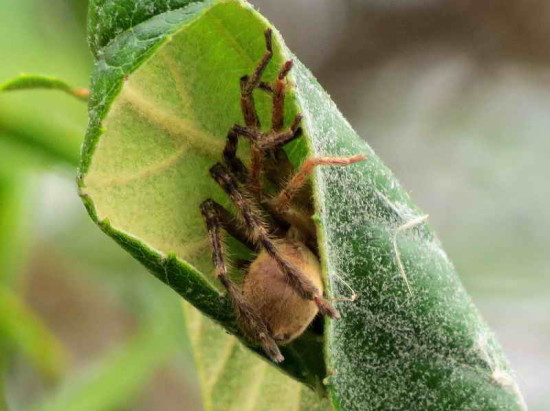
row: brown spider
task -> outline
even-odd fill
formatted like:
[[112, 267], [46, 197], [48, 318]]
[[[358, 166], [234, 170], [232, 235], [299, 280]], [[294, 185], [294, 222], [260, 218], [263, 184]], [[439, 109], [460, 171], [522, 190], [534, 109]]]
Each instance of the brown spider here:
[[[293, 64], [292, 59], [283, 64], [275, 81], [271, 85], [261, 81], [262, 75], [272, 57], [272, 30], [265, 30], [266, 51], [253, 73], [240, 78], [241, 96], [240, 100], [245, 126], [235, 125], [229, 131], [223, 155], [224, 164], [218, 163], [209, 169], [211, 176], [227, 194], [239, 212], [241, 219], [236, 218], [219, 204], [209, 198], [199, 205], [205, 220], [212, 247], [212, 255], [217, 277], [226, 289], [235, 310], [239, 326], [247, 340], [260, 345], [274, 362], [284, 361], [277, 344], [287, 344], [302, 334], [318, 313], [337, 319], [340, 314], [322, 297], [323, 285], [318, 255], [315, 227], [311, 218], [313, 210], [307, 179], [316, 165], [347, 165], [365, 159], [362, 155], [350, 157], [316, 157], [307, 159], [296, 174], [282, 146], [301, 135], [301, 115], [296, 116], [289, 130], [283, 130], [286, 77]], [[229, 280], [220, 232], [221, 228], [258, 254], [249, 266], [241, 288]], [[272, 126], [269, 132], [262, 132], [252, 93], [257, 89], [262, 89], [272, 95]], [[251, 165], [249, 170], [236, 155], [239, 135], [248, 140], [251, 148]], [[264, 192], [264, 185], [273, 187], [275, 194]]]

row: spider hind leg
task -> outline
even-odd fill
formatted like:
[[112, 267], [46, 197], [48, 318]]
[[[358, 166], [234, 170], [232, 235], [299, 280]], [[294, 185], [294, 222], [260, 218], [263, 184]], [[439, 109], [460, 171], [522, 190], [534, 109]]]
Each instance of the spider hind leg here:
[[248, 340], [260, 344], [266, 353], [274, 362], [278, 363], [282, 362], [284, 358], [262, 319], [257, 315], [244, 298], [241, 291], [229, 278], [227, 272], [227, 266], [224, 259], [223, 246], [220, 231], [223, 227], [222, 220], [223, 215], [220, 214], [219, 209], [213, 205], [218, 204], [208, 199], [201, 203], [200, 208], [205, 221], [212, 248], [212, 259], [215, 266], [216, 276], [226, 289], [236, 314], [239, 325]]

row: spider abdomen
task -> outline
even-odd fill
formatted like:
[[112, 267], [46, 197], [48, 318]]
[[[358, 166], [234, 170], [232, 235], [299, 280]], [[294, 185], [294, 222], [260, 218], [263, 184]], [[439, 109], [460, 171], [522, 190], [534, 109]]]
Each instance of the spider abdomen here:
[[[263, 249], [250, 266], [243, 285], [243, 293], [245, 298], [263, 320], [275, 341], [279, 344], [285, 344], [290, 342], [301, 335], [319, 311], [316, 302], [302, 298], [289, 283], [287, 278], [273, 257]], [[277, 248], [286, 261], [301, 271], [317, 288], [321, 294], [323, 290], [320, 265], [317, 258], [306, 245], [299, 241], [292, 239], [281, 239], [273, 241]]]

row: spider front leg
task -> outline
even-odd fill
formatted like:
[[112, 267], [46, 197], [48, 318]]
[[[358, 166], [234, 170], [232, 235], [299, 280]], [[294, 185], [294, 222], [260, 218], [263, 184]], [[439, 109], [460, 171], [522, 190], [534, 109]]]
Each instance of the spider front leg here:
[[295, 267], [286, 261], [273, 242], [270, 237], [265, 223], [256, 206], [249, 198], [242, 193], [233, 177], [226, 168], [222, 164], [218, 163], [210, 169], [211, 176], [229, 196], [232, 201], [240, 212], [244, 220], [246, 226], [250, 228], [250, 234], [252, 242], [256, 245], [263, 247], [270, 256], [274, 259], [288, 279], [290, 284], [302, 298], [314, 301], [317, 305], [321, 314], [330, 316], [332, 318], [339, 318], [339, 314], [321, 295], [319, 291], [312, 282]]
[[221, 239], [220, 230], [223, 226], [222, 221], [223, 214], [220, 214], [220, 206], [212, 200], [208, 199], [201, 203], [200, 208], [205, 221], [212, 248], [212, 259], [215, 266], [216, 276], [226, 289], [233, 306], [236, 313], [240, 328], [248, 339], [252, 342], [259, 343], [270, 358], [277, 363], [282, 362], [284, 359], [277, 345], [271, 336], [266, 326], [262, 320], [247, 303], [244, 298], [241, 291], [229, 278], [227, 274], [227, 266], [224, 259], [223, 244]]
[[[299, 135], [298, 125], [302, 116], [297, 116], [290, 131], [281, 132], [284, 122], [284, 104], [286, 88], [286, 78], [293, 65], [292, 59], [284, 63], [276, 79], [271, 85], [261, 81], [262, 76], [273, 55], [272, 40], [272, 29], [266, 29], [264, 33], [266, 48], [265, 52], [252, 74], [243, 76], [240, 80], [241, 96], [241, 109], [248, 134], [255, 134], [256, 139], [251, 139], [251, 167], [246, 181], [250, 191], [258, 201], [262, 201], [262, 175], [265, 168], [272, 169], [276, 158], [283, 169], [290, 169], [291, 165], [285, 153], [280, 147]], [[272, 132], [268, 135], [260, 132], [261, 124], [256, 110], [253, 92], [258, 88], [270, 92], [272, 96]], [[240, 181], [244, 183], [244, 178], [239, 173], [235, 173], [234, 167], [230, 167]], [[277, 186], [285, 176], [281, 176], [275, 182]]]
[[236, 176], [240, 183], [247, 183], [249, 178], [249, 174], [248, 170], [241, 160], [237, 157], [238, 137], [239, 135], [234, 126], [229, 132], [227, 136], [226, 144], [223, 153], [223, 157], [225, 162], [231, 171], [232, 174]]
[[[262, 132], [255, 128], [234, 124], [227, 135], [227, 139], [223, 154], [224, 159], [231, 171], [237, 178], [239, 182], [247, 185], [250, 191], [258, 201], [262, 201], [262, 190], [261, 177], [264, 161], [264, 154], [256, 143], [261, 140], [264, 136]], [[249, 141], [251, 149], [251, 162], [250, 171], [245, 167], [241, 160], [237, 158], [236, 154], [239, 136], [243, 136]]]
[[266, 29], [264, 33], [266, 46], [266, 50], [260, 61], [251, 75], [246, 75], [240, 78], [241, 94], [241, 107], [245, 123], [248, 127], [260, 129], [260, 123], [255, 106], [253, 95], [254, 90], [259, 87], [262, 75], [270, 61], [273, 55], [272, 44], [272, 29]]
[[323, 165], [338, 165], [343, 166], [352, 164], [363, 160], [367, 157], [364, 155], [355, 155], [357, 156], [345, 157], [313, 157], [306, 159], [298, 171], [294, 175], [283, 190], [273, 199], [269, 203], [276, 213], [281, 214], [288, 210], [294, 197], [305, 184], [309, 176], [313, 171], [316, 166]]
[[261, 82], [258, 88], [270, 93], [272, 98], [272, 109], [271, 132], [268, 139], [263, 140], [264, 144], [263, 151], [265, 155], [265, 160], [264, 169], [267, 176], [277, 189], [281, 189], [291, 175], [293, 168], [282, 146], [295, 138], [300, 136], [302, 130], [298, 128], [302, 115], [297, 115], [289, 131], [281, 132], [284, 125], [284, 111], [286, 92], [288, 85], [287, 80], [287, 76], [293, 65], [293, 60], [288, 60], [282, 66], [275, 81], [271, 84]]
[[256, 144], [262, 152], [266, 152], [280, 148], [291, 141], [301, 136], [302, 132], [300, 125], [303, 117], [301, 114], [297, 114], [291, 126], [288, 130], [280, 132], [272, 133], [263, 136], [263, 138], [259, 139]]
[[283, 127], [284, 123], [284, 103], [286, 91], [286, 78], [288, 73], [293, 67], [293, 60], [288, 60], [283, 65], [279, 73], [277, 78], [271, 87], [273, 95], [272, 98], [272, 130], [276, 132], [280, 131]]
[[[261, 124], [256, 109], [253, 93], [261, 84], [261, 78], [273, 55], [272, 42], [272, 29], [266, 29], [264, 33], [265, 38], [266, 50], [260, 61], [251, 75], [246, 75], [240, 78], [241, 98], [241, 108], [246, 126], [252, 130], [260, 130]], [[259, 200], [261, 200], [262, 186], [261, 177], [264, 164], [264, 152], [252, 143], [251, 148], [251, 160], [250, 175], [248, 181], [248, 185], [253, 195]]]
[[297, 114], [289, 130], [276, 133], [266, 134], [254, 129], [244, 126], [235, 123], [228, 134], [228, 142], [229, 140], [229, 136], [243, 136], [250, 142], [251, 146], [259, 148], [261, 151], [266, 152], [273, 149], [278, 148], [287, 143], [300, 136], [302, 131], [300, 125], [303, 115]]

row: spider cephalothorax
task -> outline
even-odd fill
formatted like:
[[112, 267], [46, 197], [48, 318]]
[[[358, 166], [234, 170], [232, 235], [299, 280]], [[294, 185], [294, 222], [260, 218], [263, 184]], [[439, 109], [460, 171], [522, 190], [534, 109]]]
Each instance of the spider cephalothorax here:
[[[245, 126], [235, 125], [229, 131], [223, 155], [223, 163], [214, 164], [209, 173], [231, 199], [241, 218], [237, 218], [211, 199], [204, 200], [200, 206], [211, 241], [213, 259], [217, 277], [226, 289], [234, 307], [240, 328], [249, 341], [260, 345], [273, 361], [280, 362], [284, 359], [277, 344], [286, 344], [298, 337], [318, 313], [339, 319], [339, 314], [323, 296], [323, 285], [318, 257], [315, 227], [311, 218], [313, 210], [306, 180], [316, 165], [347, 165], [365, 159], [362, 155], [350, 157], [309, 157], [296, 173], [282, 147], [301, 135], [301, 115], [297, 115], [289, 129], [284, 131], [284, 103], [288, 72], [292, 67], [292, 60], [283, 64], [275, 80], [271, 85], [260, 80], [272, 56], [272, 33], [269, 28], [265, 33], [266, 51], [253, 73], [241, 78], [241, 105]], [[258, 254], [249, 265], [241, 287], [234, 284], [228, 277], [220, 231], [221, 228]], [[257, 89], [261, 89], [272, 95], [271, 131], [262, 133], [252, 93]], [[250, 169], [236, 156], [238, 137], [244, 137], [250, 143], [251, 153]], [[268, 191], [265, 186], [273, 188]]]

